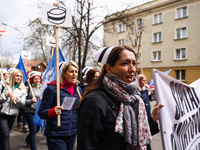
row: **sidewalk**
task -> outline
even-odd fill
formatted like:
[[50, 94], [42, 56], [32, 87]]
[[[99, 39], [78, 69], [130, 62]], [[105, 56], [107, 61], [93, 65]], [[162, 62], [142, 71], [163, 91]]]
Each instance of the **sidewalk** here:
[[[152, 150], [162, 150], [163, 148], [162, 147], [162, 143], [161, 136], [160, 132], [156, 134], [157, 135], [152, 136], [152, 140], [151, 145]], [[156, 103], [155, 99], [154, 101], [150, 101], [151, 106], [151, 110], [152, 110], [155, 103]], [[159, 120], [158, 123], [159, 125]]]

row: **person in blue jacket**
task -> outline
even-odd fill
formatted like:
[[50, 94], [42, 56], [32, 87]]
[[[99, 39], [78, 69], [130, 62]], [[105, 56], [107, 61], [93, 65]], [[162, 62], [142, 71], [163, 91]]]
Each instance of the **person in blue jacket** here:
[[[158, 133], [159, 132], [158, 123], [156, 122], [159, 118], [154, 115], [154, 113], [151, 113], [151, 107], [150, 102], [152, 95], [154, 92], [154, 88], [152, 88], [150, 89], [149, 85], [146, 84], [147, 80], [146, 76], [144, 74], [140, 74], [137, 76], [138, 84], [138, 89], [141, 95], [140, 96], [142, 99], [145, 105], [146, 110], [151, 133], [152, 136]], [[151, 146], [149, 143], [147, 146], [147, 150], [151, 150]], [[163, 107], [163, 105], [160, 105], [160, 107]], [[154, 109], [153, 107], [153, 111], [155, 111]]]
[[[38, 115], [43, 119], [47, 119], [46, 123], [44, 135], [46, 136], [48, 149], [51, 150], [73, 150], [74, 145], [76, 137], [77, 129], [78, 118], [77, 113], [77, 107], [78, 103], [81, 98], [81, 88], [77, 86], [78, 66], [75, 62], [71, 61], [67, 62], [69, 63], [66, 63], [62, 70], [62, 72], [60, 78], [60, 105], [62, 106], [57, 106], [57, 96], [56, 81], [49, 83], [47, 87], [44, 91], [40, 107], [38, 113]], [[61, 121], [61, 125], [57, 127], [57, 116], [60, 115]], [[67, 109], [66, 105], [69, 106], [71, 103], [72, 107]]]

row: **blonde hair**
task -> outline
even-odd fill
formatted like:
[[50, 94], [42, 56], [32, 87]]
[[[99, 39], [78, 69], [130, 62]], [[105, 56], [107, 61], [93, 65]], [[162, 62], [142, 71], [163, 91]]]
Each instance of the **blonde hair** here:
[[[142, 89], [141, 84], [141, 80], [142, 80], [147, 77], [143, 74], [139, 74], [138, 76], [137, 74], [138, 86], [138, 87], [141, 92]], [[147, 84], [143, 85], [145, 86], [145, 88], [149, 89], [149, 85]]]
[[22, 75], [22, 79], [19, 84], [18, 87], [21, 91], [21, 89], [26, 89], [24, 84], [23, 81], [23, 74], [21, 70], [17, 69], [13, 70], [14, 71], [10, 74], [9, 81], [9, 87], [12, 89], [15, 85], [15, 78], [16, 74], [20, 72]]
[[[77, 68], [77, 71], [79, 69], [78, 65], [76, 65], [78, 64], [73, 61], [68, 61], [70, 62], [66, 63], [62, 70], [62, 72], [60, 78], [60, 82], [63, 86], [63, 81], [64, 79], [63, 74], [66, 73], [66, 72], [69, 68], [69, 66], [73, 66]], [[78, 83], [79, 83], [78, 79], [77, 82]]]

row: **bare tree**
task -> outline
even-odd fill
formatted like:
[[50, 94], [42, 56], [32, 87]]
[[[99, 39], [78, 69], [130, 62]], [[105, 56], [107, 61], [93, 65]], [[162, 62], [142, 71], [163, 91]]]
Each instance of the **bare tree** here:
[[[15, 64], [11, 61], [14, 60], [14, 56], [9, 52], [4, 52], [3, 55], [3, 68], [7, 67], [8, 69], [12, 67], [15, 67]], [[2, 68], [1, 64], [0, 63], [0, 68]]]
[[98, 47], [96, 43], [95, 45], [93, 41], [92, 43], [92, 38], [97, 30], [104, 25], [108, 23], [121, 20], [126, 18], [127, 16], [122, 12], [121, 14], [120, 12], [113, 14], [113, 16], [109, 18], [106, 18], [106, 17], [99, 21], [95, 22], [94, 23], [95, 17], [93, 12], [96, 8], [91, 1], [85, 0], [76, 0], [75, 11], [76, 9], [74, 16], [72, 17], [72, 21], [73, 27], [71, 28], [62, 28], [67, 31], [68, 37], [65, 43], [67, 43], [64, 47], [68, 49], [72, 50], [73, 53], [71, 58], [76, 61], [78, 62], [79, 70], [79, 75], [81, 75], [81, 69], [85, 67], [86, 63], [86, 62], [91, 55], [87, 55], [92, 51], [97, 50], [96, 48]]
[[[95, 51], [99, 48], [99, 44], [96, 44], [93, 40], [96, 31], [108, 23], [125, 19], [128, 16], [122, 12], [120, 12], [116, 13], [111, 16], [103, 18], [101, 15], [101, 20], [97, 20], [95, 15], [97, 7], [94, 6], [92, 1], [86, 0], [76, 0], [75, 4], [74, 13], [72, 16], [72, 28], [61, 27], [62, 33], [63, 34], [59, 37], [62, 38], [63, 43], [61, 48], [65, 56], [65, 58], [78, 62], [79, 70], [79, 81], [81, 78], [81, 70], [85, 67], [86, 63], [91, 57], [94, 51]], [[36, 56], [41, 58], [46, 62], [48, 63], [48, 59], [49, 53], [45, 44], [43, 37], [48, 33], [48, 35], [54, 35], [54, 31], [53, 26], [43, 25], [41, 24], [41, 20], [38, 18], [29, 23], [30, 30], [32, 34], [27, 38], [28, 42], [28, 46], [33, 48], [34, 51]], [[61, 1], [58, 2], [64, 5], [65, 4]]]
[[53, 36], [54, 34], [54, 30], [53, 26], [44, 25], [41, 23], [41, 19], [37, 18], [36, 19], [32, 21], [28, 24], [30, 32], [31, 33], [26, 37], [27, 45], [31, 50], [35, 56], [36, 59], [48, 63], [49, 58], [51, 51], [51, 49], [46, 46], [46, 39], [45, 39], [47, 35], [49, 35]]

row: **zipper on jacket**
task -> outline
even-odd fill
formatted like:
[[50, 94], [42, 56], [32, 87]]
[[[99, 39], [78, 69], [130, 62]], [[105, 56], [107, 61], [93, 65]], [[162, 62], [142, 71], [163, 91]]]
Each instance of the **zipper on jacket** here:
[[10, 107], [8, 115], [9, 114], [10, 115], [11, 114], [12, 104], [12, 99], [10, 97]]
[[[73, 114], [71, 109], [71, 118], [70, 129], [70, 135], [71, 137], [72, 127], [72, 121], [73, 115], [72, 114]], [[72, 107], [73, 107], [73, 106], [72, 105]]]

